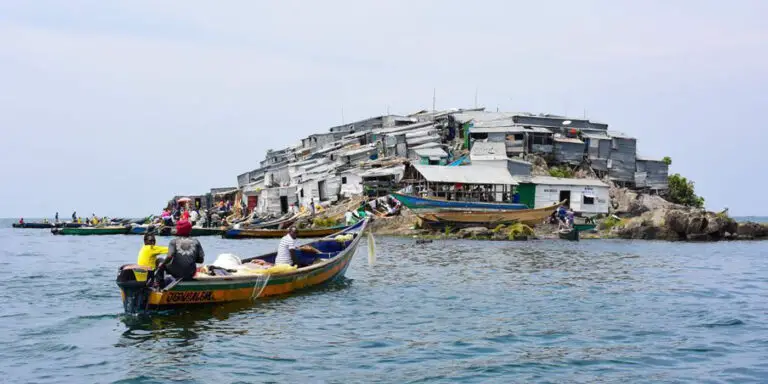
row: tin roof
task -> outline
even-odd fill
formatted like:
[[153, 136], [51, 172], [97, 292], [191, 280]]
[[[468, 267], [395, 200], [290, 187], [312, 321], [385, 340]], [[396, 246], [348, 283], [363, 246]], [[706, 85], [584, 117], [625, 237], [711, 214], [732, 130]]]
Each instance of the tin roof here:
[[414, 167], [426, 180], [432, 182], [451, 183], [484, 184], [516, 185], [519, 184], [506, 168], [474, 165], [464, 166], [452, 166], [414, 165]]
[[584, 186], [604, 187], [608, 188], [609, 186], [601, 181], [596, 179], [561, 178], [546, 176], [533, 176], [527, 177], [521, 176], [517, 176], [520, 183], [528, 183], [550, 185], [561, 185]]
[[421, 157], [426, 157], [433, 158], [431, 157], [441, 158], [448, 157], [448, 154], [442, 149], [438, 147], [432, 147], [430, 148], [423, 148], [415, 149], [416, 154]]
[[492, 125], [485, 124], [481, 125], [476, 125], [470, 128], [470, 133], [547, 133], [552, 134], [552, 131], [546, 128], [540, 127], [533, 127], [517, 125]]
[[474, 161], [493, 160], [507, 160], [506, 145], [504, 142], [475, 142], [471, 149], [470, 156], [470, 160]]

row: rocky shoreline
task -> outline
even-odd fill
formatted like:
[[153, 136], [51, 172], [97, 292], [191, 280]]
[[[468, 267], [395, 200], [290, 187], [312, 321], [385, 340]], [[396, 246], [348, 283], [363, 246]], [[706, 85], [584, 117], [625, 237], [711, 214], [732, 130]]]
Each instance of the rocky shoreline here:
[[[768, 240], [768, 225], [754, 222], [738, 222], [727, 216], [726, 212], [715, 213], [700, 209], [685, 207], [670, 203], [657, 196], [633, 193], [625, 190], [617, 191], [611, 200], [614, 205], [613, 214], [599, 221], [596, 230], [582, 232], [581, 239], [619, 239], [685, 241], [764, 240]], [[400, 216], [376, 218], [372, 224], [372, 230], [377, 235], [416, 237], [422, 239], [458, 239], [503, 240], [556, 239], [556, 226], [544, 224], [538, 225], [533, 228], [518, 224], [493, 228], [476, 227], [453, 230], [433, 230], [420, 228], [418, 217], [404, 209]]]

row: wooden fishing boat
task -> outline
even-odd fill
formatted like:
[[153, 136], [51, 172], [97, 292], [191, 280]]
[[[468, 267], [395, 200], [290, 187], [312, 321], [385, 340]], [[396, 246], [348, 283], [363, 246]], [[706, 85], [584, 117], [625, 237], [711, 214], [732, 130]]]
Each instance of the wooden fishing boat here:
[[391, 193], [391, 196], [399, 201], [405, 206], [416, 213], [423, 212], [450, 211], [501, 211], [529, 209], [528, 205], [517, 203], [477, 202], [469, 201], [446, 200], [432, 197], [422, 197], [397, 193]]
[[129, 234], [130, 228], [129, 226], [113, 226], [109, 227], [91, 227], [69, 228], [54, 228], [50, 231], [56, 235], [110, 235]]
[[[288, 233], [288, 229], [229, 229], [223, 232], [222, 237], [228, 239], [268, 238], [277, 238], [285, 236]], [[304, 238], [323, 237], [347, 228], [343, 226], [336, 226], [336, 227], [309, 229], [298, 229], [298, 238]]]
[[[320, 251], [320, 255], [306, 255], [299, 251], [299, 258], [310, 265], [299, 268], [286, 266], [276, 266], [262, 270], [246, 268], [247, 272], [239, 269], [234, 273], [210, 276], [199, 272], [193, 280], [175, 282], [162, 289], [146, 284], [153, 279], [153, 271], [137, 265], [124, 265], [120, 267], [116, 281], [120, 289], [125, 312], [132, 313], [190, 305], [209, 304], [239, 301], [248, 301], [267, 296], [279, 295], [327, 283], [342, 278], [356, 251], [369, 220], [364, 220], [336, 234], [344, 237], [330, 237], [318, 240], [308, 244]], [[257, 259], [264, 262], [273, 263], [277, 252], [242, 260], [242, 266], [253, 265], [249, 262]]]
[[[142, 235], [146, 233], [151, 227], [151, 231], [155, 233], [156, 236], [174, 236], [176, 232], [175, 228], [164, 226], [140, 225], [142, 226], [132, 226], [129, 231], [129, 234]], [[189, 236], [195, 237], [200, 236], [217, 236], [222, 234], [223, 230], [219, 228], [208, 228], [192, 227], [191, 231]]]
[[521, 223], [531, 226], [540, 224], [551, 215], [553, 211], [563, 203], [559, 203], [551, 206], [533, 209], [525, 209], [505, 211], [441, 211], [422, 213], [417, 213], [417, 216], [428, 223], [434, 223], [448, 225], [458, 225], [465, 226], [469, 225], [490, 226], [495, 226], [500, 224]]
[[575, 229], [570, 229], [562, 230], [558, 231], [558, 235], [560, 239], [562, 239], [572, 241], [579, 241], [579, 232], [578, 230], [574, 228]]
[[24, 222], [26, 223], [20, 224], [22, 223], [13, 223], [12, 226], [14, 228], [37, 229], [47, 229], [54, 228], [54, 224], [48, 223]]
[[272, 220], [255, 223], [243, 223], [241, 224], [244, 229], [286, 229], [303, 215], [300, 213], [289, 213], [281, 217], [273, 220]]

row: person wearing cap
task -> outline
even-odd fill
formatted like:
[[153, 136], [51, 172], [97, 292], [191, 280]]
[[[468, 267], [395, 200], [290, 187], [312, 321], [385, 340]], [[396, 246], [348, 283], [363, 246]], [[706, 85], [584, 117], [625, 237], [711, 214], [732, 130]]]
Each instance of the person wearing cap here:
[[204, 263], [204, 252], [201, 244], [197, 239], [189, 237], [192, 229], [191, 223], [186, 220], [178, 220], [176, 227], [176, 237], [169, 242], [167, 256], [160, 265], [157, 270], [156, 276], [159, 281], [163, 281], [166, 270], [173, 278], [178, 279], [189, 280], [193, 278], [197, 269], [197, 263]]
[[159, 255], [168, 253], [168, 247], [156, 245], [156, 239], [154, 233], [146, 233], [144, 236], [144, 244], [139, 252], [137, 264], [153, 270], [158, 264], [157, 261], [157, 256]]

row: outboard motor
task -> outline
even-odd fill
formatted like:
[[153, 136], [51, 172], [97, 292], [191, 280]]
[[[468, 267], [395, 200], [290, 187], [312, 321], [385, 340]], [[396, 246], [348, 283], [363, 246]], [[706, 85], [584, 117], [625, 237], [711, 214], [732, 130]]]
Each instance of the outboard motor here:
[[149, 297], [151, 290], [147, 283], [154, 278], [154, 271], [142, 266], [133, 264], [120, 266], [116, 282], [121, 291], [125, 312], [132, 314], [142, 312], [147, 309]]

